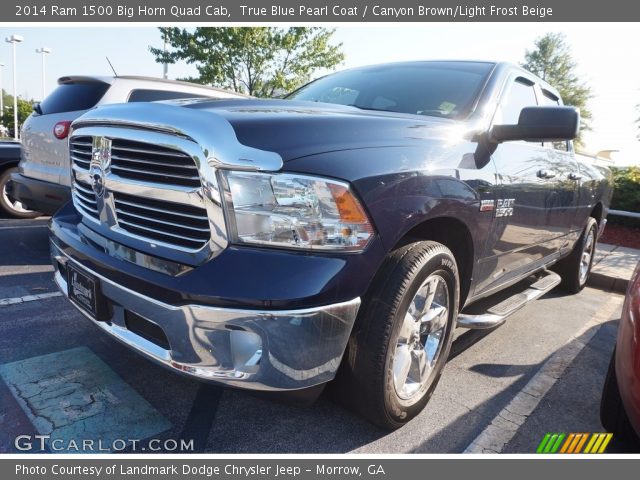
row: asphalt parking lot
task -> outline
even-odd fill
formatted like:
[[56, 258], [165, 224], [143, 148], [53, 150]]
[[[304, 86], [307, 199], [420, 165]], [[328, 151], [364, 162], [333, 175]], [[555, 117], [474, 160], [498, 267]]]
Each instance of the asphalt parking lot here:
[[[497, 451], [533, 454], [546, 432], [603, 432], [598, 415], [600, 392], [613, 346], [623, 296], [589, 287], [574, 297], [555, 290], [515, 314], [501, 327], [489, 332], [458, 330], [447, 367], [432, 400], [421, 415], [400, 430], [390, 433], [372, 426], [333, 402], [327, 390], [313, 406], [301, 407], [246, 393], [197, 383], [156, 366], [103, 334], [56, 292], [49, 263], [46, 219], [19, 221], [0, 219], [0, 452], [17, 452], [16, 436], [48, 435], [61, 440], [57, 446], [70, 449], [70, 439], [157, 439], [154, 450], [172, 450], [173, 441], [191, 441], [195, 452], [234, 453], [458, 453], [466, 450], [509, 412], [518, 396], [529, 390], [538, 373], [566, 350], [565, 366], [528, 412], [521, 412], [520, 420]], [[622, 452], [627, 448], [614, 440], [607, 451]], [[40, 451], [35, 443], [31, 451]]]

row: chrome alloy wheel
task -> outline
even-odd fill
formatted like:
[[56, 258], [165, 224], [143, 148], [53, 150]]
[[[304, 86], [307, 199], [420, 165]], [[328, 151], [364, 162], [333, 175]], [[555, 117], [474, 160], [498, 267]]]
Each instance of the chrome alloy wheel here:
[[595, 241], [595, 237], [593, 228], [591, 228], [586, 239], [583, 249], [580, 261], [579, 277], [580, 285], [584, 284], [586, 282], [592, 260], [592, 256], [594, 251]]
[[449, 315], [449, 289], [444, 278], [436, 273], [427, 278], [417, 291], [410, 304], [399, 333], [392, 365], [394, 385], [398, 396], [404, 400], [409, 400], [423, 390], [423, 386], [427, 385], [441, 352]]
[[5, 205], [9, 206], [12, 210], [19, 214], [30, 213], [31, 211], [25, 208], [20, 201], [16, 201], [10, 198], [7, 189], [9, 183], [2, 185], [2, 192], [1, 192]]

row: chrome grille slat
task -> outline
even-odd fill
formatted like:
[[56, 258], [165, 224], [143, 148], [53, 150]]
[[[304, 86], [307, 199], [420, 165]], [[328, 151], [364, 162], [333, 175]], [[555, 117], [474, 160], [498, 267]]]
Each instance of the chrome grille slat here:
[[[198, 166], [187, 145], [184, 151], [157, 143], [147, 143], [130, 139], [128, 131], [123, 138], [114, 138], [110, 135], [96, 138], [108, 138], [111, 148], [105, 156], [103, 146], [97, 155], [98, 166], [103, 161], [102, 169], [94, 169], [94, 136], [85, 135], [71, 136], [69, 150], [72, 162], [74, 193], [74, 203], [82, 215], [98, 222], [101, 217], [111, 224], [105, 226], [120, 235], [126, 235], [160, 245], [193, 252], [203, 249], [211, 239], [210, 221], [202, 194], [202, 186]], [[91, 177], [97, 174], [101, 175], [105, 189], [104, 198], [95, 194], [93, 184], [96, 180]], [[101, 208], [109, 211], [106, 217], [102, 216]]]
[[90, 196], [79, 189], [78, 189], [76, 185], [76, 195], [86, 202], [93, 204], [95, 204], [97, 208], [97, 204], [97, 203], [95, 199], [95, 196]]
[[89, 209], [83, 204], [79, 202], [75, 203], [76, 208], [78, 208], [83, 215], [93, 220], [94, 221], [99, 221], [97, 214], [97, 212], [94, 212]]
[[118, 146], [114, 145], [112, 149], [113, 152], [122, 151], [133, 153], [138, 153], [152, 155], [170, 156], [175, 157], [185, 158], [186, 154], [177, 151], [173, 152], [165, 150], [161, 151], [159, 150], [150, 150], [137, 148]]
[[[88, 156], [90, 160], [91, 154], [91, 150], [79, 150], [76, 148], [71, 148], [70, 151], [72, 154], [83, 155], [88, 155]], [[73, 146], [78, 146], [76, 145], [75, 145]]]
[[89, 205], [81, 198], [76, 197], [76, 198], [81, 206], [86, 210], [90, 212], [92, 217], [97, 218], [99, 214], [98, 213], [97, 207], [94, 207]]
[[75, 137], [70, 139], [69, 146], [70, 157], [73, 170], [78, 171], [78, 169], [87, 172], [89, 171], [92, 152], [92, 137], [80, 136], [82, 137]]
[[86, 170], [89, 170], [90, 162], [90, 160], [85, 160], [72, 155], [71, 158], [75, 165], [80, 167]]
[[[120, 173], [120, 176], [126, 177], [126, 174], [129, 173], [145, 175], [151, 175], [155, 177], [160, 177], [166, 177], [170, 179], [179, 180], [199, 181], [199, 176], [191, 176], [176, 174], [172, 174], [161, 172], [153, 172], [127, 167], [117, 166], [112, 164], [111, 168], [112, 172], [116, 173], [118, 172], [124, 172], [124, 175]], [[155, 181], [159, 180], [156, 178]]]
[[205, 215], [195, 215], [187, 214], [182, 212], [178, 214], [169, 210], [161, 208], [147, 206], [140, 203], [135, 203], [117, 198], [116, 199], [116, 207], [119, 205], [124, 205], [138, 209], [142, 209], [151, 213], [156, 213], [168, 215], [175, 215], [180, 217], [184, 217], [205, 222], [208, 222], [208, 217]]
[[75, 185], [76, 189], [81, 191], [89, 195], [93, 196], [95, 195], [92, 189], [86, 185], [83, 185], [80, 181], [76, 181]]
[[204, 228], [181, 224], [176, 223], [164, 220], [155, 219], [150, 217], [132, 213], [126, 211], [116, 207], [116, 211], [119, 215], [119, 218], [128, 217], [132, 217], [136, 219], [167, 226], [190, 230], [199, 233], [205, 233], [208, 235], [209, 230], [208, 226]]
[[165, 236], [193, 242], [194, 243], [201, 243], [202, 239], [198, 238], [179, 235], [160, 230], [155, 229], [137, 224], [132, 223], [125, 220], [119, 220], [119, 225], [123, 225], [131, 227], [135, 229], [142, 230], [154, 234], [161, 236]]
[[145, 165], [152, 165], [157, 166], [165, 168], [187, 169], [192, 171], [197, 172], [197, 169], [192, 165], [179, 165], [161, 161], [159, 162], [148, 160], [143, 160], [131, 158], [121, 157], [117, 155], [112, 155], [112, 160], [124, 162]]
[[123, 139], [112, 139], [111, 164], [111, 171], [122, 178], [133, 179], [151, 179], [157, 183], [163, 184], [188, 186], [197, 189], [201, 188], [200, 177], [197, 166], [192, 157], [185, 153], [162, 145], [155, 145]]

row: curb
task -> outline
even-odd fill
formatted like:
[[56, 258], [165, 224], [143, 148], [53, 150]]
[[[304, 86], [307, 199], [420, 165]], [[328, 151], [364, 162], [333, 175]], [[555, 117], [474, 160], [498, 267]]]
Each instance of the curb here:
[[630, 280], [621, 278], [615, 277], [592, 271], [587, 281], [587, 285], [595, 288], [617, 292], [622, 294], [626, 294]]

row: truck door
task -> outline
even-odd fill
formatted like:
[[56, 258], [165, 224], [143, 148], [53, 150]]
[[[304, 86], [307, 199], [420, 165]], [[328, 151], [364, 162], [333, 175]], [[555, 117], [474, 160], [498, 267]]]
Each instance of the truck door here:
[[[493, 270], [482, 276], [484, 285], [478, 285], [479, 290], [488, 289], [517, 277], [531, 269], [532, 263], [539, 261], [549, 254], [546, 245], [551, 235], [548, 229], [546, 208], [548, 203], [550, 166], [548, 149], [538, 142], [518, 142], [504, 142], [497, 147], [492, 157], [498, 176], [497, 198], [493, 231], [488, 243], [487, 268]], [[513, 78], [501, 98], [493, 124], [517, 124], [522, 107], [538, 105], [533, 81], [523, 77]]]
[[[549, 248], [554, 251], [566, 248], [576, 240], [571, 236], [577, 229], [577, 216], [580, 175], [578, 164], [574, 155], [571, 141], [558, 141], [556, 142], [546, 142], [545, 146], [548, 150], [550, 161], [550, 169], [551, 177], [549, 182], [550, 192], [547, 208], [547, 224], [552, 235], [549, 241]], [[543, 88], [539, 97], [542, 105], [556, 106], [561, 104], [559, 98]]]

